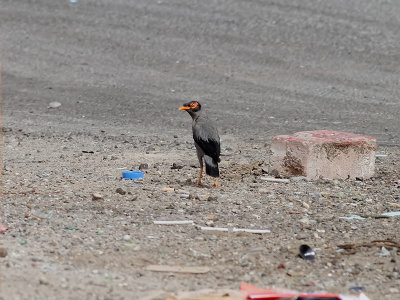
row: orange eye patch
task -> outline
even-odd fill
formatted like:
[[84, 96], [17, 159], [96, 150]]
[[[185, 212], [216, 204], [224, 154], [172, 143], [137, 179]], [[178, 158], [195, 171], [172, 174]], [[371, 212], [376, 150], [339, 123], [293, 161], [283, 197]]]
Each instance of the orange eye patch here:
[[198, 102], [194, 102], [190, 104], [191, 109], [192, 108], [196, 108], [198, 106]]

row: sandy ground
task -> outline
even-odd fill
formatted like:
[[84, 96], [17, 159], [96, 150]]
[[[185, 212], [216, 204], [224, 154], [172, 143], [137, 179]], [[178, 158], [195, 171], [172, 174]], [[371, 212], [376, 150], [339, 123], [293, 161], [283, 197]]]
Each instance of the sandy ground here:
[[[346, 293], [354, 286], [363, 286], [370, 299], [396, 299], [400, 297], [400, 264], [398, 258], [400, 238], [400, 218], [379, 218], [380, 213], [400, 210], [399, 166], [400, 142], [399, 100], [400, 44], [400, 3], [392, 1], [133, 1], [124, 0], [63, 2], [43, 1], [20, 2], [0, 0], [0, 26], [2, 86], [3, 157], [1, 223], [9, 228], [1, 236], [1, 298], [9, 299], [162, 299], [179, 291], [209, 288], [238, 288], [242, 281], [265, 287], [282, 287], [310, 291], [323, 290]], [[288, 183], [264, 182], [270, 142], [274, 135], [314, 129], [340, 130], [372, 135], [378, 139], [378, 153], [388, 155], [376, 159], [376, 177], [366, 181], [292, 180]], [[222, 141], [221, 187], [217, 189], [193, 186], [199, 171], [190, 132], [191, 117], [176, 108], [194, 97], [198, 99], [218, 125]], [[146, 270], [148, 265], [208, 266], [207, 274], [160, 273]], [[263, 234], [202, 231], [201, 226], [260, 229], [271, 230]], [[120, 180], [123, 168], [137, 170], [141, 164], [147, 164], [143, 182]], [[316, 259], [311, 264], [296, 256], [301, 243], [316, 247]], [[154, 225], [154, 220], [192, 220], [195, 225]], [[60, 101], [61, 107], [52, 109], [47, 106], [52, 101]], [[353, 214], [366, 219], [345, 220]], [[91, 200], [97, 192], [103, 199]], [[163, 191], [167, 186], [175, 191]]]

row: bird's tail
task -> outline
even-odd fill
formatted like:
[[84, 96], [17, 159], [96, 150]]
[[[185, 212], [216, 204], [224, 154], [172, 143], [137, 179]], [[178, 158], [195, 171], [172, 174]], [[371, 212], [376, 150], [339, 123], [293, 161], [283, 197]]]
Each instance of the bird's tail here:
[[206, 169], [206, 174], [213, 177], [219, 177], [219, 173], [218, 162], [215, 161], [212, 157], [205, 155], [204, 158]]

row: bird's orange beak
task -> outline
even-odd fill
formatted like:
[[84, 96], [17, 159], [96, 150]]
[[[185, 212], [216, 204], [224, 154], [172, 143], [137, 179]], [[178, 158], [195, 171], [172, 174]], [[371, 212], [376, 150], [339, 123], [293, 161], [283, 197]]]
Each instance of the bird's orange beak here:
[[178, 109], [181, 110], [189, 110], [190, 108], [190, 106], [182, 106]]

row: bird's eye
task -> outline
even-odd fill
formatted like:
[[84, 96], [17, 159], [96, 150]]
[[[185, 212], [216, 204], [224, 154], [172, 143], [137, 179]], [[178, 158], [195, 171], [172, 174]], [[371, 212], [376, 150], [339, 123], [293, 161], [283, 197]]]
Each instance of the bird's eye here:
[[193, 108], [197, 107], [198, 103], [196, 102], [192, 103], [191, 102], [190, 107]]

